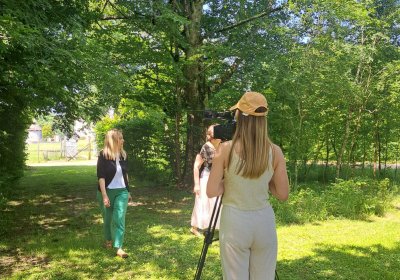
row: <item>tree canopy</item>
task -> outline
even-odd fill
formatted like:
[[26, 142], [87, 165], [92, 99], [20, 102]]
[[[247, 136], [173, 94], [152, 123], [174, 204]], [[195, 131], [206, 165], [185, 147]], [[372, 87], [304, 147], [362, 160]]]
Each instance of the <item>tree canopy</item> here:
[[[268, 117], [269, 129], [273, 141], [282, 146], [288, 158], [291, 181], [295, 186], [299, 179], [309, 176], [310, 163], [323, 162], [326, 168], [320, 176], [326, 179], [330, 176], [338, 178], [345, 175], [343, 168], [375, 162], [378, 170], [384, 162], [397, 160], [399, 148], [399, 59], [400, 27], [399, 1], [366, 0], [362, 1], [332, 0], [328, 1], [286, 1], [150, 0], [54, 1], [48, 0], [16, 2], [2, 0], [0, 4], [1, 11], [0, 22], [0, 83], [1, 147], [10, 146], [10, 137], [23, 133], [32, 115], [54, 112], [63, 125], [76, 118], [98, 121], [109, 107], [114, 107], [118, 116], [117, 123], [105, 121], [101, 128], [118, 124], [133, 133], [139, 129], [152, 131], [150, 138], [140, 143], [142, 149], [131, 151], [138, 163], [162, 170], [169, 169], [173, 180], [180, 186], [191, 186], [193, 161], [204, 139], [204, 128], [211, 121], [204, 121], [204, 109], [226, 110], [247, 90], [259, 91], [266, 95], [271, 109]], [[132, 134], [132, 148], [145, 138], [137, 138]], [[335, 174], [328, 174], [328, 168], [334, 162]], [[7, 148], [1, 148], [0, 157], [6, 158]]]

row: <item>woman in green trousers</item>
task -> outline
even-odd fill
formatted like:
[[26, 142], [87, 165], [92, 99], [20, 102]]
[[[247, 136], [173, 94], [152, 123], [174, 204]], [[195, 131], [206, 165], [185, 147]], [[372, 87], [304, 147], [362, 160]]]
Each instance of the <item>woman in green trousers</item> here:
[[102, 213], [104, 225], [105, 248], [115, 248], [117, 257], [125, 258], [129, 256], [122, 248], [125, 230], [125, 219], [128, 203], [132, 198], [129, 192], [128, 180], [127, 169], [128, 171], [126, 151], [123, 148], [124, 139], [121, 131], [117, 129], [112, 129], [106, 133], [104, 143], [104, 148], [99, 154], [97, 164], [98, 190], [97, 197]]

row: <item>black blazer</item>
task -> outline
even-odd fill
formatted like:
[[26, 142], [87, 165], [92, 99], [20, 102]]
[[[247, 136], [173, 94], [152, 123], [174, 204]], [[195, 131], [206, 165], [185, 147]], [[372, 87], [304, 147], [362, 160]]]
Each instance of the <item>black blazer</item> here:
[[[105, 187], [107, 188], [109, 184], [110, 184], [116, 173], [117, 168], [116, 167], [116, 161], [114, 160], [109, 160], [104, 157], [103, 152], [104, 151], [100, 151], [97, 162], [97, 175], [98, 179], [103, 178], [105, 179]], [[128, 163], [126, 159], [121, 158], [119, 162], [121, 166], [123, 176], [126, 188], [129, 191], [127, 172], [128, 172]], [[98, 189], [100, 192], [100, 186], [98, 183]]]

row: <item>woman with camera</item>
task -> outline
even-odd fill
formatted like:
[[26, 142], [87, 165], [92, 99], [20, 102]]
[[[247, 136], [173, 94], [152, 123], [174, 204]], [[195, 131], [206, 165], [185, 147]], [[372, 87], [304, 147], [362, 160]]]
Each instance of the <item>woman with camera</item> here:
[[224, 280], [239, 279], [270, 280], [274, 279], [277, 257], [277, 238], [274, 212], [268, 201], [269, 193], [283, 201], [287, 200], [289, 192], [289, 186], [285, 160], [281, 149], [270, 141], [267, 131], [267, 122], [266, 118], [268, 110], [267, 100], [262, 94], [255, 92], [246, 92], [235, 106], [229, 110], [236, 110], [235, 117], [237, 123], [236, 130], [232, 140], [222, 143], [216, 153], [207, 186], [207, 195], [212, 198], [223, 194], [220, 233], [220, 253]]

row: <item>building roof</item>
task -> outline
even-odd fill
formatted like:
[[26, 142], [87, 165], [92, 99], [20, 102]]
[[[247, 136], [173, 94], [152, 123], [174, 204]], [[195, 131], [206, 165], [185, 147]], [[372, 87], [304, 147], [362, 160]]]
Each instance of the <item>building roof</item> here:
[[31, 131], [41, 131], [42, 129], [39, 125], [35, 124], [32, 124], [29, 128], [28, 130]]

